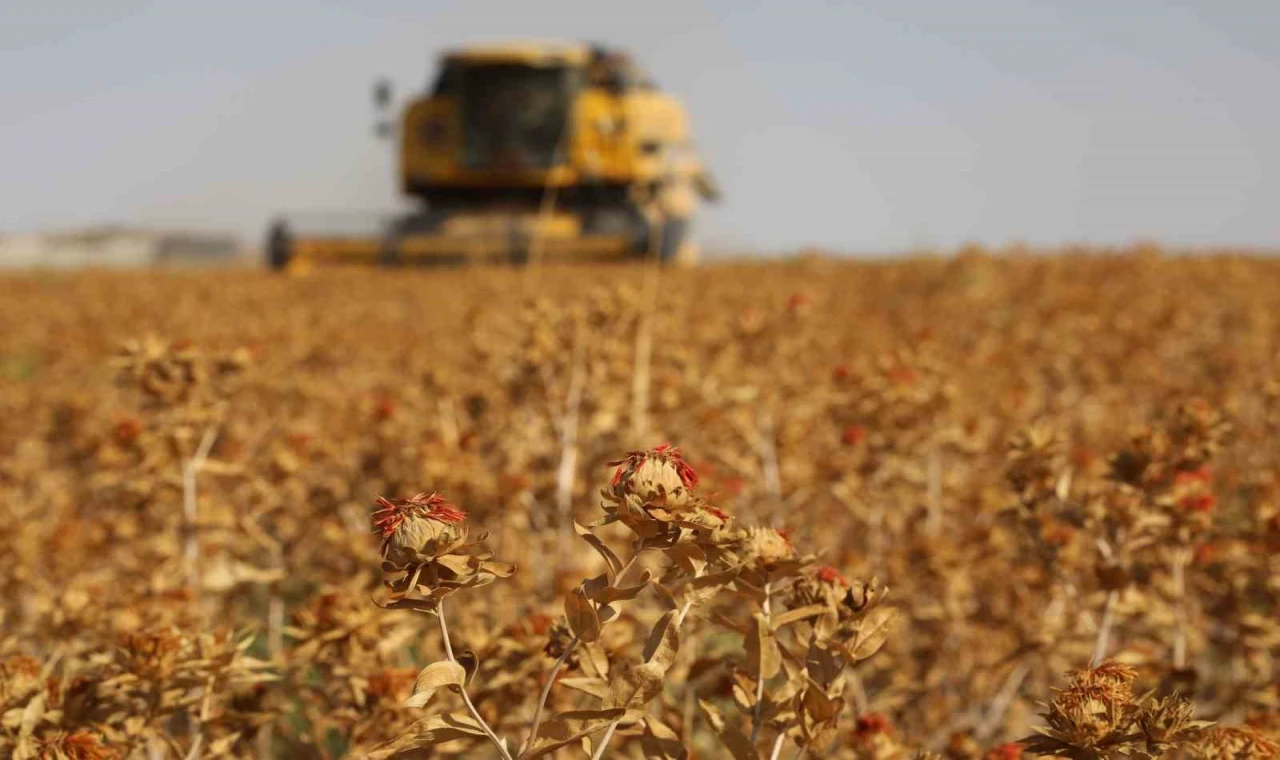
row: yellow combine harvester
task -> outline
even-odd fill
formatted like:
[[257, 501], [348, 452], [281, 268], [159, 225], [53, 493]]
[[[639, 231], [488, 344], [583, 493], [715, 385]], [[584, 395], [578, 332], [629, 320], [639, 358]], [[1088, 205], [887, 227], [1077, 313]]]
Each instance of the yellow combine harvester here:
[[[431, 92], [410, 101], [399, 120], [399, 173], [402, 192], [415, 201], [415, 211], [353, 230], [346, 220], [330, 220], [325, 230], [315, 220], [279, 219], [272, 225], [267, 242], [267, 261], [275, 269], [334, 263], [394, 265], [428, 263], [620, 260], [650, 256], [663, 261], [688, 263], [697, 258], [689, 227], [699, 198], [714, 200], [719, 193], [694, 151], [685, 109], [673, 98], [658, 91], [624, 54], [594, 46], [509, 45], [463, 49], [443, 55]], [[389, 105], [391, 92], [384, 84], [375, 93], [381, 108]]]

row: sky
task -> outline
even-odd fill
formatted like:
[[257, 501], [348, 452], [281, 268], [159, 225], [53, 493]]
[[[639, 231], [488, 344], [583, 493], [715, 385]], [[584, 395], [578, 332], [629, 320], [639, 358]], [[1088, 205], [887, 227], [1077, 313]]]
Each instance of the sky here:
[[370, 84], [385, 75], [402, 103], [428, 86], [441, 48], [503, 39], [593, 40], [624, 47], [687, 106], [700, 150], [725, 192], [723, 202], [705, 209], [697, 226], [704, 247], [781, 252], [812, 246], [855, 254], [1017, 242], [1039, 245], [1157, 240], [1172, 245], [1277, 247], [1280, 235], [1280, 3], [1275, 0], [968, 0], [885, 0], [874, 2], [707, 0], [462, 0], [458, 1], [182, 0], [0, 0], [0, 234], [110, 223], [233, 231], [255, 242], [276, 213], [296, 211], [384, 211], [399, 208], [393, 146], [374, 138]]

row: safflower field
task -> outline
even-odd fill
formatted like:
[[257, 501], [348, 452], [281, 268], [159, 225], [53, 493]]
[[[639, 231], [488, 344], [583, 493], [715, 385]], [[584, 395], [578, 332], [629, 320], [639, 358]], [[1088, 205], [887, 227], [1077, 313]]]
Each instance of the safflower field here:
[[1043, 255], [969, 250], [955, 257], [845, 262], [823, 258], [665, 270], [625, 267], [318, 272], [295, 278], [254, 271], [14, 274], [0, 282], [0, 758], [59, 760], [241, 758], [997, 758], [1276, 758], [1280, 743], [1280, 261], [1230, 254], [1178, 257], [1147, 248]]

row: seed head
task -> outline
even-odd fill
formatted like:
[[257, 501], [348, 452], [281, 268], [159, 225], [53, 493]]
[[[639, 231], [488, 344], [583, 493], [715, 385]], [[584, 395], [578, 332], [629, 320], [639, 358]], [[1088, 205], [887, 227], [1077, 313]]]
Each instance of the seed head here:
[[377, 497], [371, 520], [374, 531], [383, 538], [383, 554], [385, 559], [398, 564], [408, 564], [423, 556], [433, 557], [442, 555], [455, 548], [465, 540], [467, 533], [465, 525], [466, 513], [449, 503], [437, 493], [421, 493], [408, 499]]
[[667, 443], [650, 450], [630, 452], [624, 460], [609, 463], [617, 467], [609, 484], [617, 496], [632, 494], [639, 497], [644, 504], [682, 503], [690, 499], [699, 479], [697, 473], [683, 458], [678, 449]]
[[778, 564], [796, 559], [797, 554], [785, 530], [763, 527], [756, 527], [748, 529], [744, 545], [744, 560], [749, 565], [767, 568]]

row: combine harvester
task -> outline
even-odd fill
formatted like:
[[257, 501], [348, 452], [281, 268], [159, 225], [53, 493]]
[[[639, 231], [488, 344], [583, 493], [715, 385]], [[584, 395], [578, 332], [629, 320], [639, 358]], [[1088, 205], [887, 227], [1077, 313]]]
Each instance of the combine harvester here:
[[[414, 201], [414, 211], [394, 218], [277, 218], [269, 231], [266, 249], [269, 266], [278, 270], [333, 264], [382, 265], [482, 262], [513, 263], [649, 259], [692, 264], [698, 255], [689, 231], [698, 199], [716, 200], [718, 190], [693, 149], [686, 111], [673, 97], [662, 93], [623, 54], [593, 46], [506, 45], [463, 49], [443, 55], [431, 92], [410, 102], [399, 119], [399, 173], [402, 193]], [[375, 87], [375, 103], [385, 113], [392, 99], [388, 84]], [[385, 119], [378, 128], [385, 137], [398, 133]]]

